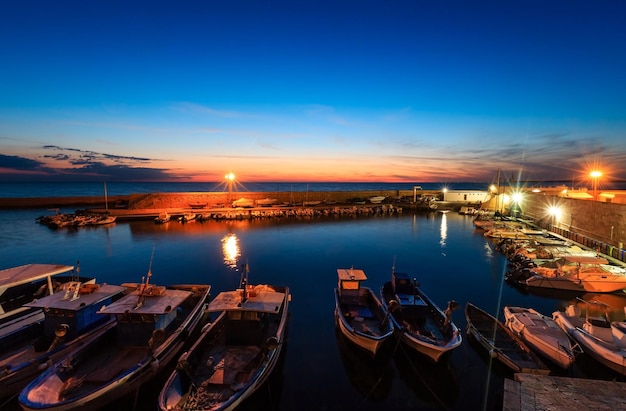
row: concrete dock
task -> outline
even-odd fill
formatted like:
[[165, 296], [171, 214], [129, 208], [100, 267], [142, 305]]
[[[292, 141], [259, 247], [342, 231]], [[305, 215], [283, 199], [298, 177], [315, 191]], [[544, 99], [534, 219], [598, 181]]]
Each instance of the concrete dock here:
[[561, 411], [588, 410], [601, 411], [626, 410], [626, 382], [621, 382], [550, 376], [516, 373], [513, 380], [505, 379], [503, 406], [503, 411]]

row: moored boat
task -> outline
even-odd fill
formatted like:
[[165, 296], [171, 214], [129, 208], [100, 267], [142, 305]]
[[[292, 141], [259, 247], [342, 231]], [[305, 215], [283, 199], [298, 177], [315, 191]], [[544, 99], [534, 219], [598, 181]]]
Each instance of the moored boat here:
[[269, 377], [278, 362], [286, 337], [289, 311], [290, 291], [288, 287], [262, 284], [254, 286], [247, 284], [247, 272], [242, 279], [240, 289], [222, 292], [209, 304], [208, 311], [215, 318], [202, 332], [200, 336], [190, 349], [181, 356], [174, 371], [169, 377], [160, 393], [158, 402], [161, 411], [203, 410], [233, 410], [257, 390]]
[[138, 284], [124, 284], [129, 290], [129, 294], [100, 310], [99, 314], [115, 315], [117, 325], [89, 344], [82, 345], [45, 371], [22, 390], [18, 399], [22, 408], [26, 410], [45, 410], [56, 411], [78, 409], [98, 409], [117, 399], [135, 391], [169, 365], [178, 355], [190, 336], [196, 335], [204, 320], [203, 309], [208, 301], [210, 286], [205, 284], [170, 286], [166, 287], [149, 284], [150, 271], [145, 282]]
[[505, 306], [503, 310], [506, 325], [531, 348], [548, 360], [562, 368], [567, 369], [572, 365], [575, 360], [575, 351], [570, 339], [568, 336], [551, 317], [542, 314], [531, 308], [509, 306]]
[[359, 269], [349, 268], [351, 269], [337, 269], [338, 281], [338, 287], [334, 289], [335, 301], [335, 316], [338, 328], [345, 337], [354, 344], [370, 353], [374, 356], [385, 342], [393, 336], [394, 328], [390, 319], [379, 300], [371, 288], [362, 286], [361, 282], [367, 279], [365, 272]]
[[585, 353], [603, 365], [621, 374], [626, 376], [626, 341], [623, 337], [623, 332], [620, 328], [619, 322], [612, 323], [607, 314], [611, 307], [598, 301], [587, 301], [581, 300], [586, 306], [585, 314], [575, 303], [567, 306], [565, 310], [553, 312], [553, 318], [559, 326], [577, 342]]
[[545, 264], [529, 270], [531, 275], [524, 281], [527, 286], [576, 291], [608, 293], [626, 289], [626, 268], [618, 266], [610, 265], [606, 259], [599, 257], [577, 256], [568, 256], [557, 259], [553, 266]]
[[489, 354], [493, 358], [497, 359], [503, 364], [515, 372], [548, 375], [551, 371], [536, 354], [530, 350], [530, 348], [505, 325], [495, 317], [468, 301], [465, 308], [465, 313], [467, 324], [467, 333], [473, 337]]
[[155, 223], [159, 224], [163, 224], [169, 222], [171, 219], [171, 215], [167, 212], [162, 212], [156, 217], [155, 218]]
[[232, 202], [232, 206], [236, 208], [240, 207], [243, 208], [249, 208], [254, 207], [255, 202], [251, 199], [243, 198], [238, 199]]
[[264, 198], [256, 201], [257, 206], [265, 207], [267, 206], [271, 206], [277, 203], [277, 199], [271, 198]]
[[33, 323], [43, 321], [44, 315], [42, 308], [26, 306], [35, 299], [41, 298], [59, 291], [62, 284], [72, 281], [79, 281], [83, 283], [92, 283], [96, 280], [92, 277], [79, 277], [79, 266], [51, 264], [40, 264], [34, 263], [0, 270], [0, 341], [5, 336]]
[[42, 309], [45, 315], [44, 320], [19, 329], [0, 340], [0, 397], [10, 396], [20, 391], [26, 384], [50, 365], [62, 358], [75, 347], [89, 343], [114, 325], [114, 319], [108, 315], [96, 315], [97, 311], [120, 298], [127, 288], [113, 285], [85, 284], [78, 282], [65, 283], [65, 288], [53, 294], [26, 304], [26, 306]]
[[178, 219], [179, 222], [184, 223], [188, 222], [193, 221], [197, 218], [197, 214], [195, 213], [186, 213], [182, 215], [181, 215]]
[[373, 196], [368, 198], [368, 201], [373, 204], [379, 204], [383, 202], [387, 197], [385, 196]]
[[461, 332], [451, 319], [452, 311], [459, 306], [454, 300], [449, 302], [445, 312], [440, 309], [419, 287], [416, 278], [412, 283], [407, 273], [399, 273], [392, 269], [392, 279], [381, 286], [381, 298], [384, 309], [389, 314], [398, 337], [409, 347], [427, 356], [436, 362], [445, 354], [460, 346], [462, 342]]

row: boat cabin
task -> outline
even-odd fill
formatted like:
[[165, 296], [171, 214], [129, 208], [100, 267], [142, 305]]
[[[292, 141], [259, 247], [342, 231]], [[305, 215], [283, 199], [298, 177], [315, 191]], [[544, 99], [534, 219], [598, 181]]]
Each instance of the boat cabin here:
[[22, 266], [6, 269], [0, 271], [0, 320], [8, 317], [20, 311], [26, 311], [23, 305], [30, 302], [35, 298], [41, 297], [51, 294], [50, 290], [54, 290], [53, 277], [75, 270], [73, 266], [50, 264], [28, 264]]
[[48, 338], [54, 338], [57, 331], [60, 327], [67, 326], [65, 339], [70, 340], [75, 338], [94, 325], [107, 321], [110, 317], [98, 314], [98, 311], [122, 297], [126, 291], [125, 287], [109, 285], [86, 284], [78, 282], [67, 283], [65, 290], [25, 305], [29, 307], [42, 308], [45, 316], [44, 325], [44, 335]]
[[148, 346], [155, 332], [163, 331], [170, 326], [182, 309], [181, 305], [192, 295], [191, 291], [168, 289], [162, 287], [150, 286], [146, 289], [143, 286], [108, 306], [101, 309], [98, 313], [115, 315], [117, 320], [117, 343], [121, 346]]
[[349, 269], [337, 269], [338, 281], [338, 289], [340, 301], [340, 304], [359, 304], [360, 287], [360, 283], [368, 278], [367, 277], [363, 270], [351, 268]]
[[417, 291], [418, 284], [416, 279], [411, 280], [408, 274], [394, 271], [392, 274], [392, 283], [394, 292], [398, 302], [402, 305], [418, 305], [427, 306], [426, 302], [421, 297]]
[[221, 292], [214, 300], [210, 302], [207, 311], [211, 313], [220, 313], [225, 312], [226, 318], [225, 326], [226, 344], [231, 345], [257, 345], [260, 341], [265, 321], [269, 315], [280, 313], [285, 299], [285, 293], [275, 291], [272, 287], [264, 285], [245, 285], [246, 288], [233, 291]]

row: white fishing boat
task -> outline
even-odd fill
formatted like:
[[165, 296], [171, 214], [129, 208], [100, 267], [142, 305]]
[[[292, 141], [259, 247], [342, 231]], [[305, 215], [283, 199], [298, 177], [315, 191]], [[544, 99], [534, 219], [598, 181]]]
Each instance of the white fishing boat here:
[[30, 302], [26, 306], [43, 310], [45, 317], [43, 321], [34, 323], [27, 327], [22, 327], [0, 341], [0, 398], [16, 394], [30, 381], [50, 365], [61, 359], [77, 346], [89, 343], [115, 325], [114, 318], [108, 315], [96, 315], [97, 311], [120, 298], [126, 290], [125, 287], [109, 285], [85, 284], [78, 282], [64, 283], [64, 288], [53, 294]]
[[570, 339], [568, 336], [551, 317], [542, 314], [531, 308], [508, 306], [503, 307], [505, 323], [509, 328], [529, 346], [538, 353], [553, 363], [564, 369], [568, 369], [575, 360], [575, 351]]
[[554, 266], [546, 264], [530, 269], [530, 275], [524, 282], [527, 286], [577, 291], [608, 293], [626, 289], [626, 268], [618, 266], [610, 265], [606, 259], [598, 257], [578, 256], [567, 256], [560, 258], [554, 262]]
[[387, 197], [385, 196], [373, 196], [368, 198], [368, 201], [373, 204], [379, 204], [383, 202]]
[[390, 315], [395, 331], [403, 343], [437, 362], [443, 355], [460, 346], [462, 342], [461, 332], [451, 319], [452, 312], [459, 306], [455, 301], [449, 301], [445, 313], [419, 288], [416, 278], [412, 282], [407, 273], [399, 273], [392, 270], [392, 279], [381, 287], [381, 301], [386, 312]]
[[161, 390], [158, 402], [161, 411], [209, 410], [233, 410], [254, 393], [269, 377], [275, 368], [285, 343], [291, 295], [288, 287], [262, 284], [253, 286], [247, 283], [247, 268], [239, 289], [221, 292], [208, 306], [208, 311], [214, 318], [190, 349], [181, 356], [175, 369], [169, 377]]
[[238, 199], [232, 202], [232, 206], [236, 208], [249, 208], [254, 207], [255, 202], [251, 199], [243, 198]]
[[362, 286], [361, 283], [367, 279], [365, 272], [359, 269], [349, 268], [351, 269], [337, 269], [338, 281], [338, 287], [334, 289], [335, 301], [335, 317], [339, 330], [349, 341], [373, 355], [393, 336], [394, 330], [392, 323], [381, 303], [371, 288]]
[[117, 325], [89, 344], [81, 345], [69, 353], [67, 357], [50, 367], [30, 383], [20, 393], [18, 399], [23, 410], [36, 410], [59, 411], [79, 409], [98, 409], [121, 397], [134, 392], [168, 366], [179, 355], [188, 337], [197, 335], [204, 321], [204, 310], [208, 301], [210, 286], [202, 284], [163, 287], [149, 284], [151, 275], [149, 271], [145, 282], [138, 284], [123, 284], [131, 292], [119, 300], [99, 310], [99, 314], [114, 315]]
[[553, 318], [556, 322], [573, 340], [577, 342], [584, 352], [605, 366], [621, 374], [626, 376], [626, 342], [619, 322], [614, 323], [609, 320], [608, 312], [612, 308], [598, 300], [587, 301], [578, 299], [586, 305], [584, 314], [579, 306], [572, 304], [563, 311], [554, 311]]
[[256, 204], [259, 206], [264, 207], [271, 206], [277, 203], [277, 199], [271, 198], [264, 198], [256, 201]]

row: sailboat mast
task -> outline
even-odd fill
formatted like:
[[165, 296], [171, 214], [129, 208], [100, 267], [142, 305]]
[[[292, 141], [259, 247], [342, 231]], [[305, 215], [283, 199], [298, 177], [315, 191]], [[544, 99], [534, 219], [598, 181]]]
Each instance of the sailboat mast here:
[[107, 215], [108, 213], [108, 196], [106, 182], [105, 180], [104, 184], [104, 188], [105, 204], [105, 208]]
[[501, 170], [502, 169], [498, 168], [497, 181], [496, 201], [496, 211], [498, 212], [500, 211], [499, 207], [500, 191], [500, 174]]

